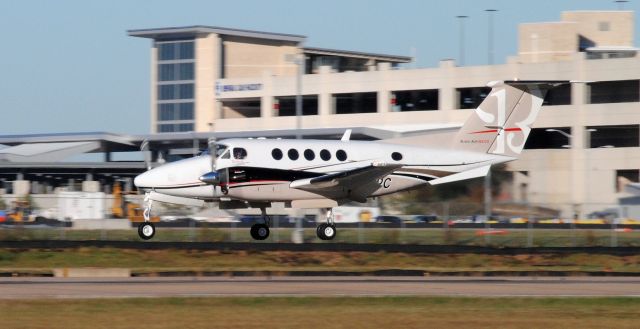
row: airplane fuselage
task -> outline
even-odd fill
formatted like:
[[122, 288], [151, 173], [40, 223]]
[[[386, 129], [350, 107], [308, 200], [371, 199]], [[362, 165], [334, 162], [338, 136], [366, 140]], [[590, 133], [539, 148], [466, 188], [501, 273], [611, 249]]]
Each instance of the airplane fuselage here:
[[[435, 149], [370, 141], [289, 140], [281, 139], [229, 139], [220, 141], [218, 145], [224, 149], [216, 160], [216, 170], [221, 171], [227, 170], [225, 180], [219, 185], [206, 184], [199, 180], [202, 175], [211, 171], [211, 157], [207, 154], [166, 164], [137, 177], [135, 184], [139, 187], [167, 195], [213, 201], [223, 198], [251, 201], [277, 202], [281, 201], [326, 199], [327, 195], [323, 195], [290, 187], [291, 182], [301, 179], [316, 177], [330, 173], [346, 171], [360, 167], [368, 163], [398, 164], [400, 167], [392, 173], [377, 180], [379, 187], [369, 197], [379, 196], [409, 189], [422, 185], [433, 179], [491, 164], [512, 160], [512, 158], [497, 155], [440, 149]], [[332, 191], [331, 199], [348, 199], [348, 191]]]

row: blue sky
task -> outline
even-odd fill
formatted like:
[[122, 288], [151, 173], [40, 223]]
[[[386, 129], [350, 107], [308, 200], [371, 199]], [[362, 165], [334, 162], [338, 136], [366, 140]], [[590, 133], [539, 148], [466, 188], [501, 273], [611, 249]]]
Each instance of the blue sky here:
[[[439, 59], [458, 57], [458, 25], [455, 15], [466, 15], [466, 65], [475, 65], [487, 63], [487, 16], [483, 9], [491, 8], [500, 10], [495, 14], [495, 63], [502, 63], [517, 50], [517, 27], [520, 22], [557, 21], [564, 10], [615, 10], [618, 5], [610, 0], [540, 0], [536, 1], [492, 0], [407, 1], [324, 0], [315, 2], [284, 0], [258, 1], [174, 1], [80, 1], [62, 0], [54, 1], [0, 1], [0, 30], [3, 34], [0, 56], [0, 135], [61, 132], [104, 131], [137, 134], [149, 132], [149, 40], [129, 37], [125, 34], [128, 29], [190, 25], [208, 25], [307, 35], [307, 46], [406, 55], [411, 55], [411, 48], [415, 49], [418, 67], [436, 67]], [[640, 0], [631, 0], [624, 9], [638, 11]], [[636, 46], [639, 33], [636, 26]]]

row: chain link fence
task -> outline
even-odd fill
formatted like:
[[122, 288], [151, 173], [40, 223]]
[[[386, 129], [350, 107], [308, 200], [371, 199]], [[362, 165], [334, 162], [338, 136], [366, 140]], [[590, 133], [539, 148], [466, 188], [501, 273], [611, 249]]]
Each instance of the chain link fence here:
[[[335, 208], [333, 213], [338, 235], [331, 241], [322, 241], [316, 237], [316, 226], [325, 221], [326, 213], [322, 210], [295, 210], [276, 204], [268, 210], [271, 234], [268, 239], [259, 243], [297, 242], [304, 243], [369, 243], [402, 244], [456, 245], [506, 247], [640, 246], [640, 205], [592, 204], [582, 206], [593, 210], [581, 218], [563, 215], [566, 209], [576, 209], [576, 205], [554, 204], [493, 203], [489, 217], [484, 212], [484, 204], [475, 202], [386, 203], [363, 206], [344, 206]], [[136, 231], [137, 224], [142, 221], [142, 198], [138, 195], [127, 195], [119, 198], [112, 195], [76, 192], [70, 194], [48, 195], [33, 195], [27, 198], [18, 198], [4, 195], [0, 204], [0, 240], [8, 241], [31, 240], [93, 240], [140, 241]], [[219, 210], [215, 204], [200, 208], [156, 204], [151, 218], [158, 230], [152, 241], [199, 242], [253, 242], [249, 232], [250, 226], [263, 221], [259, 209]]]

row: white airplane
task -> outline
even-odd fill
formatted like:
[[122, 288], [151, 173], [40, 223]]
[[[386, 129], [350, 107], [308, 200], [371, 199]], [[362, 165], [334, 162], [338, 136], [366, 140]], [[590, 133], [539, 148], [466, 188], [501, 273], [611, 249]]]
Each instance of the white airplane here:
[[209, 152], [195, 157], [166, 164], [149, 170], [135, 178], [134, 184], [145, 193], [144, 221], [138, 228], [139, 236], [147, 241], [155, 235], [155, 227], [149, 220], [153, 201], [196, 206], [201, 206], [206, 202], [219, 202], [220, 209], [261, 208], [263, 222], [252, 225], [250, 232], [253, 239], [262, 240], [268, 238], [270, 220], [265, 211], [273, 202], [285, 202], [286, 206], [294, 208], [327, 208], [327, 222], [319, 225], [316, 231], [319, 239], [330, 240], [337, 236], [331, 208], [350, 201], [364, 202], [368, 199], [414, 188], [421, 185], [435, 185], [485, 176], [491, 165], [515, 160], [522, 150], [548, 90], [567, 81], [490, 81], [491, 92], [464, 124], [450, 144], [436, 148], [417, 145], [401, 139], [392, 141], [351, 141], [348, 129], [341, 140], [237, 139], [228, 139], [217, 142], [210, 140]]

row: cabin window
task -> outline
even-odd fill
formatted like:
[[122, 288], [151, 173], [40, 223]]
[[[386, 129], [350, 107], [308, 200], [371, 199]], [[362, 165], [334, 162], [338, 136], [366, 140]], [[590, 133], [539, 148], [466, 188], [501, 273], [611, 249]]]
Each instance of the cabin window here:
[[247, 151], [243, 148], [234, 148], [233, 151], [233, 155], [235, 159], [245, 159], [247, 156]]
[[299, 154], [297, 150], [295, 149], [289, 149], [288, 153], [288, 157], [292, 160], [297, 160], [299, 158]]
[[304, 152], [304, 156], [306, 160], [311, 161], [315, 159], [315, 153], [310, 149], [306, 149]]
[[403, 157], [401, 153], [397, 152], [393, 152], [391, 156], [393, 160], [398, 161], [402, 160]]
[[271, 153], [273, 158], [276, 160], [281, 160], [283, 156], [283, 155], [282, 151], [278, 148], [274, 148]]
[[324, 149], [320, 151], [320, 158], [325, 161], [329, 161], [331, 158], [331, 154], [328, 150]]
[[336, 153], [336, 158], [340, 161], [345, 161], [347, 159], [347, 155], [345, 151], [343, 150], [338, 150]]

